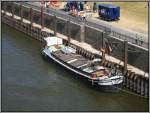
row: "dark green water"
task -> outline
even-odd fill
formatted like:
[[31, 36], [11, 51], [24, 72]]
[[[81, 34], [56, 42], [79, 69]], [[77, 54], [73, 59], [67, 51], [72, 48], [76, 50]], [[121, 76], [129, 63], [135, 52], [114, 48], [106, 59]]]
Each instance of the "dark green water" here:
[[47, 61], [42, 58], [40, 53], [42, 45], [37, 41], [26, 35], [20, 32], [15, 30], [8, 26], [2, 23], [2, 111], [149, 111], [148, 104], [148, 99], [147, 99], [124, 92], [114, 93], [101, 92], [101, 91], [94, 89], [84, 82], [72, 76], [72, 75], [62, 68], [53, 63]]

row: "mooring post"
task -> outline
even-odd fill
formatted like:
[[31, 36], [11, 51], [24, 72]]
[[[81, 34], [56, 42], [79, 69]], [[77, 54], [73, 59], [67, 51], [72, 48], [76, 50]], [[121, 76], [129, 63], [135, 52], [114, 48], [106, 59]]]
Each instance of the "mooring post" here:
[[70, 43], [71, 33], [70, 24], [70, 20], [67, 20], [67, 29], [68, 41], [68, 45]]
[[102, 61], [106, 60], [105, 59], [105, 53], [104, 49], [105, 51], [104, 46], [104, 32], [102, 32], [102, 38], [101, 36], [102, 40]]
[[80, 25], [80, 42], [84, 42], [85, 38], [85, 24], [84, 23]]
[[41, 29], [45, 28], [44, 27], [44, 23], [42, 22], [44, 22], [44, 18], [43, 9], [44, 1], [42, 0], [41, 11]]
[[127, 69], [128, 57], [128, 43], [125, 39], [124, 44], [124, 73], [125, 73]]
[[23, 17], [22, 12], [22, 2], [20, 2], [20, 17], [22, 19], [20, 19], [22, 23], [23, 19], [22, 15]]
[[12, 18], [14, 18], [14, 3], [12, 1], [12, 8], [11, 12], [12, 14]]
[[30, 8], [30, 19], [31, 27], [33, 24], [33, 10], [34, 9]]
[[53, 17], [54, 25], [54, 33], [55, 37], [57, 33], [57, 22], [56, 18], [57, 20], [55, 13]]

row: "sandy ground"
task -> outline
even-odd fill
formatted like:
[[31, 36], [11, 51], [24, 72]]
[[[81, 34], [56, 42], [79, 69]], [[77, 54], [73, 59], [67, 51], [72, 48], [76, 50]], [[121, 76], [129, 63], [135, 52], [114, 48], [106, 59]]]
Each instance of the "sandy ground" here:
[[[121, 10], [120, 16], [120, 20], [119, 21], [109, 22], [108, 22], [109, 24], [117, 26], [122, 28], [127, 29], [141, 33], [147, 35], [148, 33], [148, 6], [146, 2], [125, 2], [127, 3], [121, 2], [123, 3], [110, 3], [113, 4], [120, 6]], [[98, 17], [98, 13], [93, 13], [93, 17], [98, 18], [96, 19], [100, 19]]]
[[[113, 4], [119, 6], [120, 6], [121, 11], [120, 14], [120, 20], [118, 21], [108, 22], [109, 24], [125, 29], [141, 33], [147, 36], [148, 34], [148, 6], [147, 2], [97, 2], [97, 4], [101, 4], [104, 3], [109, 4]], [[93, 13], [92, 16], [93, 17], [98, 20], [100, 20], [99, 15], [98, 17], [98, 13]], [[67, 3], [65, 2], [60, 2], [60, 9], [63, 9], [65, 4]], [[87, 4], [89, 4], [92, 8], [93, 2], [87, 2]]]

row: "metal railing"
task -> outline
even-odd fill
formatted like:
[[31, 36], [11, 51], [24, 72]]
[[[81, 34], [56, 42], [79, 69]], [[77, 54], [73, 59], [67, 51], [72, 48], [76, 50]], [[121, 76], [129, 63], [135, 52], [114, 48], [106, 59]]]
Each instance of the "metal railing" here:
[[[103, 23], [103, 24], [97, 21], [93, 21], [93, 20], [89, 18], [88, 17], [86, 21], [82, 21], [80, 20], [76, 17], [74, 17], [70, 15], [68, 15], [68, 13], [57, 9], [49, 8], [45, 8], [44, 6], [44, 13], [48, 14], [47, 15], [51, 14], [64, 19], [67, 20], [71, 21], [71, 22], [79, 24], [83, 24], [83, 23], [87, 26], [94, 27], [92, 28], [100, 29], [105, 31], [109, 30], [110, 31], [109, 35], [116, 37], [123, 40], [127, 40], [127, 41], [140, 46], [145, 48], [148, 49], [148, 41], [144, 40], [139, 40], [136, 36], [137, 34], [129, 32], [129, 31], [124, 30], [120, 28], [119, 28], [109, 25]], [[39, 12], [41, 11], [41, 9], [39, 5], [30, 3], [28, 2], [26, 2], [22, 4], [25, 7], [30, 7], [28, 8], [32, 7], [34, 11], [35, 10]], [[19, 3], [15, 3], [16, 5], [20, 5]], [[145, 37], [143, 37], [147, 39], [149, 38]]]

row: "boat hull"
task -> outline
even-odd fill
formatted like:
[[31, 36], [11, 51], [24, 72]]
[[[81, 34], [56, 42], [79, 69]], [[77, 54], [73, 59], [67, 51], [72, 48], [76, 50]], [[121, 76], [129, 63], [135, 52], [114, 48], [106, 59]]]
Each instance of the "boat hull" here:
[[42, 52], [42, 56], [43, 56], [51, 61], [52, 61], [57, 64], [58, 64], [62, 67], [73, 73], [75, 74], [73, 75], [77, 75], [77, 76], [85, 79], [94, 86], [98, 87], [102, 90], [109, 91], [118, 91], [120, 88], [122, 81], [121, 79], [120, 83], [116, 84], [115, 83], [111, 83], [107, 82], [108, 83], [104, 83], [97, 81], [93, 81], [89, 75], [87, 75], [81, 71], [80, 71], [76, 69], [74, 69], [69, 66], [65, 65], [65, 64], [54, 57], [49, 53], [49, 54], [43, 51]]

